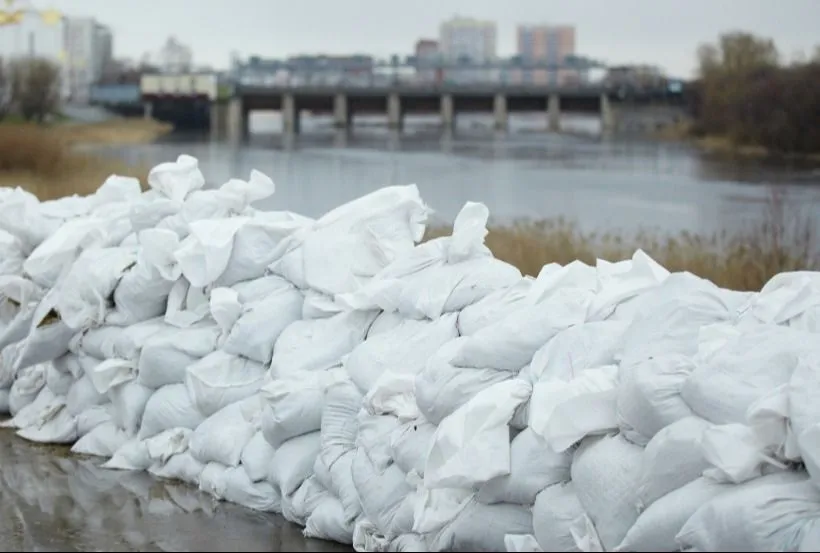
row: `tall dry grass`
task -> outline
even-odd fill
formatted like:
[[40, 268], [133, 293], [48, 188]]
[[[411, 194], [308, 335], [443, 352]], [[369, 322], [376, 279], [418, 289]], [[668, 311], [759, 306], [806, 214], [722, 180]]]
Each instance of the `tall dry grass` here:
[[[820, 270], [820, 246], [813, 221], [787, 202], [783, 191], [772, 190], [759, 224], [733, 235], [726, 233], [709, 236], [685, 233], [669, 237], [660, 233], [644, 232], [631, 236], [614, 233], [584, 233], [574, 223], [562, 219], [542, 221], [522, 221], [506, 226], [490, 226], [486, 242], [496, 257], [516, 266], [525, 274], [535, 276], [545, 264], [553, 262], [565, 264], [577, 259], [592, 265], [598, 258], [614, 261], [628, 258], [640, 247], [670, 271], [687, 271], [708, 279], [723, 287], [745, 291], [758, 291], [773, 276], [781, 272], [800, 270]], [[429, 229], [426, 239], [449, 234], [452, 229], [443, 225]]]
[[76, 151], [75, 146], [85, 144], [133, 143], [148, 140], [163, 131], [163, 127], [157, 127], [150, 122], [142, 123], [125, 123], [117, 121], [97, 124], [76, 124], [48, 127], [26, 124], [0, 124], [0, 186], [20, 186], [32, 192], [42, 200], [52, 199], [74, 194], [88, 194], [94, 192], [108, 176], [114, 173], [144, 179], [148, 169], [143, 167], [133, 167], [94, 155]]

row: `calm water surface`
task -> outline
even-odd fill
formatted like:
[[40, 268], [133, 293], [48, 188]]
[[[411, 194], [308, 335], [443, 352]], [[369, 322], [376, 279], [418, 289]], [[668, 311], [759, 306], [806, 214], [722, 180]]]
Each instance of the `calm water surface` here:
[[463, 121], [455, 133], [443, 134], [430, 122], [410, 120], [401, 136], [378, 126], [358, 125], [351, 134], [333, 130], [326, 120], [307, 120], [299, 137], [291, 138], [278, 134], [276, 117], [252, 118], [250, 139], [239, 145], [195, 135], [173, 135], [156, 144], [106, 149], [107, 153], [132, 163], [152, 165], [186, 153], [199, 158], [207, 178], [215, 185], [258, 168], [277, 182], [277, 193], [262, 206], [315, 216], [383, 185], [416, 183], [424, 198], [442, 220], [451, 220], [466, 200], [486, 202], [495, 221], [564, 217], [592, 230], [632, 232], [642, 227], [672, 232], [684, 230], [707, 233], [736, 229], [760, 218], [775, 189], [784, 192], [786, 201], [807, 216], [820, 221], [820, 167], [776, 164], [744, 160], [737, 163], [705, 155], [688, 146], [626, 138], [605, 138], [595, 134], [595, 120], [576, 120], [575, 126], [564, 124], [580, 133], [559, 135], [542, 132], [539, 118], [513, 120], [510, 132], [498, 133], [488, 128], [488, 120]]

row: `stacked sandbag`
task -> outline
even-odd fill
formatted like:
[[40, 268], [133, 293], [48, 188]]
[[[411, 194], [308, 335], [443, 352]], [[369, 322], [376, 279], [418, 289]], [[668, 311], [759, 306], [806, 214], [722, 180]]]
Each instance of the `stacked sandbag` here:
[[808, 272], [777, 274], [760, 293], [734, 293], [688, 273], [670, 274], [640, 250], [626, 261], [546, 265], [534, 279], [492, 256], [484, 244], [489, 213], [484, 205], [468, 202], [456, 218], [452, 235], [419, 244], [428, 212], [415, 186], [382, 188], [313, 220], [286, 211], [258, 212], [250, 204], [273, 193], [273, 182], [259, 172], [209, 190], [194, 158], [183, 156], [150, 171], [148, 192], [140, 192], [135, 180], [113, 177], [93, 196], [41, 203], [20, 190], [0, 189], [0, 246], [5, 253], [0, 262], [0, 408], [14, 415], [6, 424], [33, 442], [74, 443], [73, 451], [108, 458], [104, 467], [184, 481], [218, 498], [282, 516], [305, 527], [305, 536], [352, 543], [357, 550], [549, 550], [811, 550], [820, 544], [820, 414], [818, 410], [820, 275]]

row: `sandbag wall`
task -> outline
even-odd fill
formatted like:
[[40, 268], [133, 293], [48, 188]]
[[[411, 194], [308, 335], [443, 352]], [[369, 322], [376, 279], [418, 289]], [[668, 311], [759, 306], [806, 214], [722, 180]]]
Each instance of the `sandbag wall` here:
[[185, 481], [218, 498], [282, 516], [305, 527], [305, 536], [345, 542], [365, 551], [543, 551], [813, 550], [820, 542], [820, 273], [779, 274], [759, 293], [734, 293], [688, 273], [670, 273], [641, 251], [619, 263], [546, 265], [536, 279], [493, 257], [484, 244], [489, 213], [484, 205], [468, 202], [456, 218], [452, 235], [420, 244], [428, 212], [415, 187], [386, 187], [312, 220], [289, 212], [258, 212], [249, 205], [274, 193], [273, 182], [258, 172], [207, 191], [196, 159], [183, 156], [150, 172], [147, 193], [132, 179], [112, 177], [92, 196], [41, 203], [21, 190], [0, 189], [0, 405], [13, 416], [6, 424], [30, 441], [73, 444], [73, 451], [107, 458], [103, 466]]

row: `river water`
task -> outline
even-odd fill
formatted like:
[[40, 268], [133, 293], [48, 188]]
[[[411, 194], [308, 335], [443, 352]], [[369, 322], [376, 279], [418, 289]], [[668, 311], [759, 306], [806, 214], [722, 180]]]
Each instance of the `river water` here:
[[702, 154], [691, 146], [623, 137], [605, 138], [596, 133], [596, 121], [580, 119], [563, 123], [573, 134], [541, 133], [541, 119], [514, 118], [507, 133], [493, 132], [486, 118], [462, 122], [456, 133], [442, 134], [433, 121], [410, 120], [400, 135], [377, 125], [359, 124], [351, 134], [334, 130], [326, 119], [303, 121], [302, 132], [297, 138], [277, 134], [277, 118], [261, 116], [251, 120], [251, 137], [240, 146], [198, 135], [173, 135], [159, 143], [106, 149], [108, 154], [132, 163], [152, 166], [185, 152], [199, 158], [207, 178], [216, 185], [232, 177], [246, 177], [251, 169], [262, 170], [277, 182], [277, 193], [262, 206], [289, 210], [315, 217], [338, 205], [384, 185], [417, 183], [422, 195], [441, 220], [450, 221], [466, 200], [486, 202], [495, 221], [506, 222], [519, 218], [542, 219], [561, 217], [574, 221], [586, 230], [632, 232], [641, 229], [706, 233], [732, 231], [759, 219], [775, 189], [786, 193], [780, 198], [806, 211], [816, 220], [820, 219], [820, 166], [783, 165], [746, 160], [732, 161]]

